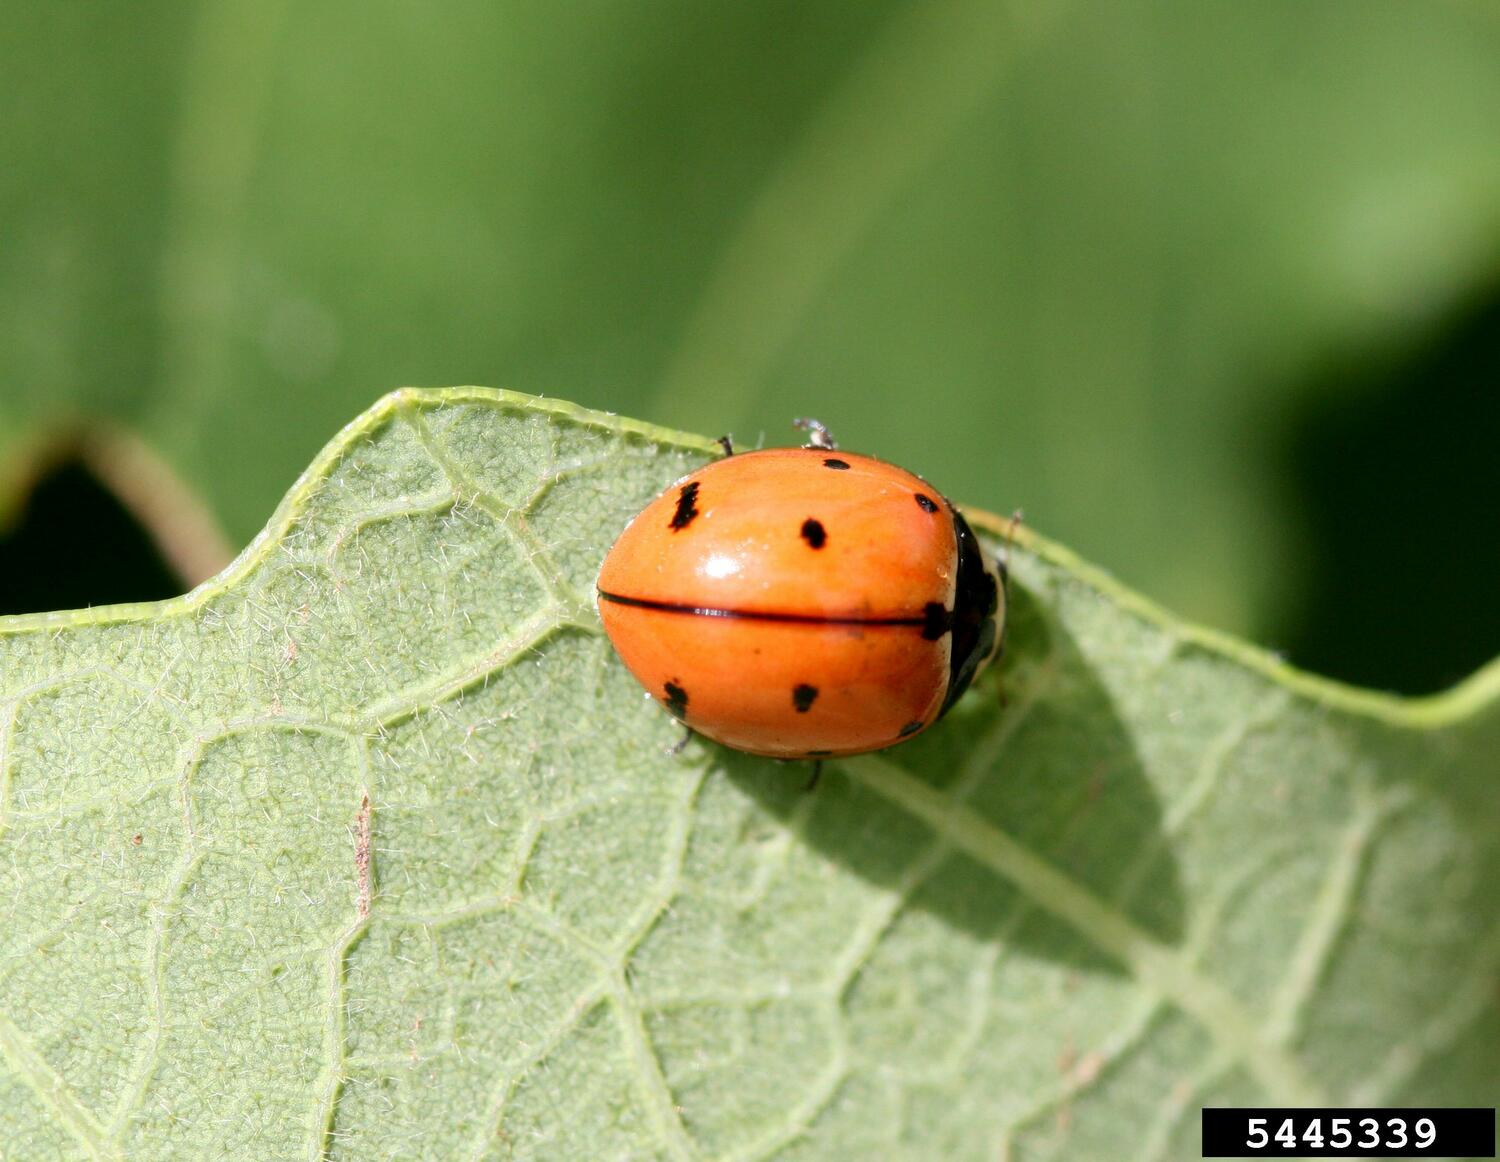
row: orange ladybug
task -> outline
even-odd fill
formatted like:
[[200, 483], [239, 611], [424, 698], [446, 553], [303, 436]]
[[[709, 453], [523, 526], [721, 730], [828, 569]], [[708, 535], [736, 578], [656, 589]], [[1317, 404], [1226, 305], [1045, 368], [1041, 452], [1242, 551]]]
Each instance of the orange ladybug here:
[[598, 605], [604, 629], [632, 675], [686, 727], [728, 746], [760, 756], [815, 760], [876, 750], [915, 736], [943, 715], [997, 651], [1006, 617], [1003, 571], [989, 560], [961, 513], [922, 479], [882, 460], [838, 451], [819, 424], [808, 423], [815, 435], [810, 445], [727, 455], [673, 484], [630, 522], [607, 554], [598, 577]]

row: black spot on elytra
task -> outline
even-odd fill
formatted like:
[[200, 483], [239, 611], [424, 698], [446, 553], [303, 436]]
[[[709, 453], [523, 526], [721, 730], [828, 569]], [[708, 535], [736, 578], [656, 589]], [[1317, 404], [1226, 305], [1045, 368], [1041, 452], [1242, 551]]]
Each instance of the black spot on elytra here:
[[925, 494], [917, 493], [914, 498], [919, 506], [925, 511], [929, 513], [934, 513], [938, 511], [939, 505]]
[[823, 525], [817, 519], [809, 518], [801, 525], [800, 535], [814, 549], [821, 549], [826, 543], [827, 535]]
[[933, 641], [941, 639], [952, 627], [952, 613], [939, 602], [931, 602], [924, 605], [922, 639]]
[[920, 720], [909, 722], [902, 726], [898, 733], [898, 738], [905, 738], [921, 730], [924, 724]]
[[664, 686], [667, 710], [676, 717], [680, 719], [684, 717], [689, 699], [686, 691], [674, 681], [667, 681]]
[[819, 692], [816, 687], [806, 684], [799, 684], [793, 688], [792, 695], [793, 705], [798, 713], [805, 713], [809, 711], [817, 697]]
[[827, 468], [837, 470], [848, 470], [850, 466], [849, 462], [836, 458], [825, 458], [822, 464]]
[[683, 486], [680, 491], [675, 512], [669, 524], [671, 530], [678, 531], [690, 524], [699, 514], [696, 502], [700, 486], [699, 482], [695, 481]]

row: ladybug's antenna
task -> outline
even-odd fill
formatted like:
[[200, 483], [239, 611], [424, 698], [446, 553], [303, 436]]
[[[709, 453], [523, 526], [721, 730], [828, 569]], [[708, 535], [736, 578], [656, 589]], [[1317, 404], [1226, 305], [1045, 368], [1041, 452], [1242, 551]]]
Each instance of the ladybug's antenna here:
[[793, 427], [809, 432], [809, 438], [806, 447], [815, 449], [830, 450], [835, 450], [837, 445], [827, 427], [815, 418], [799, 418], [793, 420]]
[[997, 562], [1002, 578], [1008, 580], [1009, 576], [1009, 563], [1010, 553], [1015, 541], [1015, 535], [1018, 528], [1024, 521], [1023, 513], [1020, 508], [1015, 508], [1013, 512], [1004, 535], [1005, 539], [1005, 544], [997, 558]]

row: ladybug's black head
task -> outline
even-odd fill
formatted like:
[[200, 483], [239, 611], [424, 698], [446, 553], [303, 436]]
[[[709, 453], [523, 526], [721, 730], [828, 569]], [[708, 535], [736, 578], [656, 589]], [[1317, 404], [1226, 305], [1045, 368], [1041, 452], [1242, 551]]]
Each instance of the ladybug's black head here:
[[972, 681], [997, 652], [1005, 611], [1005, 596], [1002, 577], [962, 515], [953, 510], [958, 556], [957, 574], [951, 627], [952, 635], [949, 685], [942, 710], [946, 712], [967, 689]]

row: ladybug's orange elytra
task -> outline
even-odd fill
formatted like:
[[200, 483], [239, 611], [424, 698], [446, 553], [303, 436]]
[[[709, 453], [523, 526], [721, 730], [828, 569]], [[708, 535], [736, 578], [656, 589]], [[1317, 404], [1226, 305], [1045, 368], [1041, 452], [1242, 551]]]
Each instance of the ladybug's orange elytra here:
[[602, 625], [630, 672], [690, 729], [738, 750], [780, 758], [815, 759], [863, 753], [904, 741], [935, 722], [997, 651], [1006, 613], [1002, 579], [961, 515], [924, 480], [883, 461], [819, 446], [746, 452], [715, 461], [672, 485], [631, 521], [607, 555], [597, 581]]

